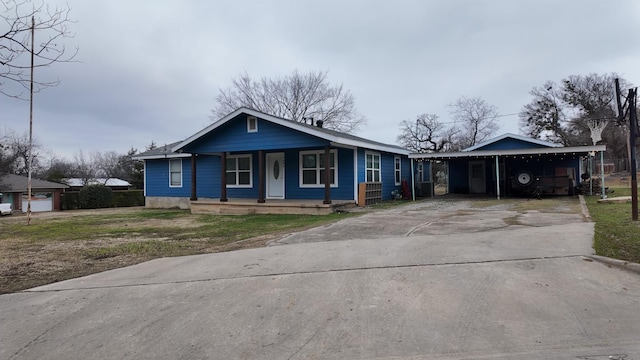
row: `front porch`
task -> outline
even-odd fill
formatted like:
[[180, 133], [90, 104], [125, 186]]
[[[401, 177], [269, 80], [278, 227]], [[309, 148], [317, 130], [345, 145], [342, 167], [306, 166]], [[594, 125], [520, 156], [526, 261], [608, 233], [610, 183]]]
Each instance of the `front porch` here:
[[257, 214], [290, 214], [313, 215], [326, 215], [334, 212], [341, 208], [347, 208], [355, 206], [355, 200], [334, 200], [329, 204], [323, 203], [323, 200], [290, 200], [268, 199], [264, 202], [260, 203], [253, 199], [229, 198], [228, 201], [221, 201], [218, 199], [205, 199], [191, 200], [190, 203], [191, 212], [195, 214], [221, 214], [234, 215]]

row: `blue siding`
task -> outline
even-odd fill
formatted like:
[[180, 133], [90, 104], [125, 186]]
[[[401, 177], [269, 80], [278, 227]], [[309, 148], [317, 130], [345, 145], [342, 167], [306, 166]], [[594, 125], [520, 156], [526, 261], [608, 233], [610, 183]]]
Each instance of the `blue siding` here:
[[178, 197], [189, 197], [191, 189], [190, 188], [191, 166], [189, 158], [182, 158], [182, 187], [169, 187], [169, 159], [149, 160], [146, 161], [146, 169], [145, 176], [146, 180], [145, 187], [147, 196]]
[[469, 193], [469, 183], [468, 160], [450, 160], [449, 163], [449, 192], [454, 193]]
[[[146, 160], [146, 196], [177, 197], [191, 197], [191, 167], [190, 158], [182, 158], [182, 187], [169, 187], [169, 159]], [[197, 160], [197, 182], [196, 189], [198, 198], [219, 198], [221, 183], [220, 173], [221, 165], [219, 156], [207, 155], [198, 155]], [[316, 199], [320, 200], [324, 198], [324, 188], [299, 188], [299, 150], [282, 150], [285, 154], [285, 199]], [[331, 187], [331, 198], [337, 200], [354, 200], [353, 149], [338, 149], [338, 187]], [[252, 179], [253, 183], [251, 188], [227, 188], [227, 198], [258, 198], [259, 183], [258, 152], [252, 152]], [[322, 147], [315, 150], [323, 150]]]
[[289, 148], [311, 148], [325, 146], [330, 142], [326, 140], [291, 129], [271, 122], [258, 119], [258, 131], [251, 133], [247, 132], [246, 119], [246, 115], [242, 114], [204, 136], [183, 149], [184, 152], [193, 153], [205, 153], [245, 151], [274, 150]]
[[520, 149], [541, 148], [548, 148], [548, 146], [533, 143], [512, 138], [506, 138], [499, 141], [495, 142], [474, 150], [473, 151], [498, 150]]
[[[387, 200], [392, 199], [391, 191], [395, 190], [401, 190], [401, 185], [395, 186], [395, 157], [397, 154], [373, 151], [370, 152], [380, 154], [381, 158], [381, 180], [383, 184], [382, 187], [382, 199]], [[357, 162], [358, 183], [366, 182], [366, 152], [369, 152], [365, 149], [359, 148], [358, 151], [358, 164]], [[411, 176], [410, 161], [406, 155], [397, 155], [401, 157], [401, 180], [403, 179], [407, 180], [410, 188]]]
[[[285, 164], [294, 164], [294, 166], [286, 165], [286, 186], [285, 184], [286, 193], [285, 197], [288, 199], [324, 199], [324, 187], [314, 188], [299, 188], [300, 181], [299, 162], [299, 150], [290, 150], [285, 153]], [[331, 187], [331, 198], [337, 200], [354, 200], [354, 195], [353, 154], [353, 150], [340, 148], [338, 150], [338, 187]], [[312, 150], [324, 150], [320, 148]]]

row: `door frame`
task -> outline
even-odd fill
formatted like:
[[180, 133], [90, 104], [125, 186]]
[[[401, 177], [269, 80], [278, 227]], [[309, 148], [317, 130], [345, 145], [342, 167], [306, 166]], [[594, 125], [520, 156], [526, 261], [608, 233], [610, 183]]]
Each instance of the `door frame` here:
[[[266, 153], [265, 161], [267, 166], [266, 167], [266, 199], [285, 199], [286, 191], [285, 193], [286, 188], [285, 167], [284, 160], [285, 162], [285, 152], [274, 152], [272, 153]], [[270, 165], [270, 160], [274, 157], [278, 157], [281, 161], [280, 172], [280, 176], [282, 180], [282, 196], [280, 197], [269, 196], [271, 187], [271, 183], [272, 169]]]

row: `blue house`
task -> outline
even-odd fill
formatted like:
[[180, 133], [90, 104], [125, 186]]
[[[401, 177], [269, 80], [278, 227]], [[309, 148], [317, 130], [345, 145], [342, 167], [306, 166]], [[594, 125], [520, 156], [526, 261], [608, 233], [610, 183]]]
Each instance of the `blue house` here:
[[573, 195], [575, 188], [581, 181], [581, 175], [585, 172], [582, 159], [606, 151], [605, 145], [565, 147], [554, 143], [507, 133], [458, 152], [452, 152], [421, 154], [410, 154], [411, 161], [445, 161], [448, 165], [448, 174], [447, 185], [449, 193], [468, 194], [493, 194], [499, 198], [501, 194], [507, 195]]
[[338, 205], [355, 204], [361, 205], [392, 198], [392, 193], [401, 193], [403, 180], [410, 182], [411, 169], [408, 150], [398, 146], [385, 144], [322, 128], [322, 123], [308, 124], [291, 121], [247, 108], [240, 108], [188, 138], [135, 156], [145, 162], [144, 174], [146, 206], [164, 208], [172, 207], [191, 208], [192, 212], [227, 213], [329, 213]]

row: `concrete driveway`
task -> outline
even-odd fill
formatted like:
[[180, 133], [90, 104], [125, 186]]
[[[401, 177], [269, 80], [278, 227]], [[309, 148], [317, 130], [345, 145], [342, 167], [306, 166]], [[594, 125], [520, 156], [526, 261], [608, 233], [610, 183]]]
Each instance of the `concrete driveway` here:
[[593, 225], [558, 204], [558, 214], [516, 211], [503, 204], [473, 209], [471, 202], [436, 200], [365, 215], [321, 229], [314, 229], [285, 237], [266, 248], [197, 256], [160, 259], [134, 266], [49, 285], [24, 292], [0, 296], [0, 359], [359, 359], [640, 359], [640, 275], [590, 260]]

